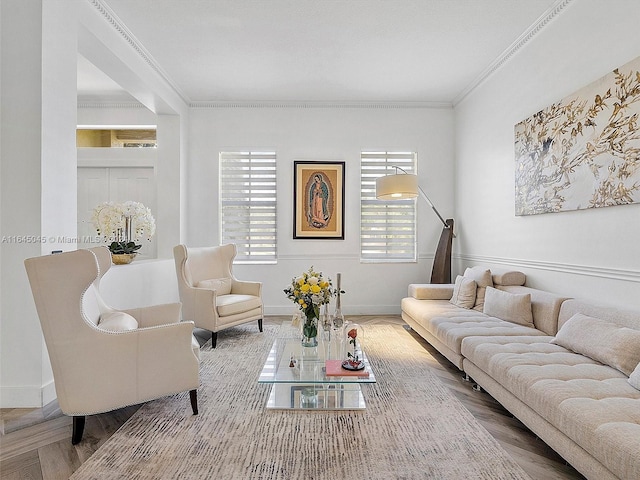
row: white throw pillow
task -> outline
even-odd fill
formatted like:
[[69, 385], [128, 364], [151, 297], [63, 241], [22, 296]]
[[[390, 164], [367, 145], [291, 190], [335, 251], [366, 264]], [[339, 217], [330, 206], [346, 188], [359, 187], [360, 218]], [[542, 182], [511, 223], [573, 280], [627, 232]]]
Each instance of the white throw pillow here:
[[104, 330], [120, 332], [138, 329], [138, 323], [134, 317], [124, 312], [113, 311], [115, 312], [109, 312], [101, 315], [99, 320], [98, 327]]
[[475, 280], [458, 275], [456, 278], [453, 294], [449, 302], [461, 308], [470, 309], [474, 306], [476, 298], [476, 290], [477, 286]]
[[483, 311], [487, 315], [499, 318], [503, 320], [533, 328], [534, 327], [531, 303], [531, 294], [514, 294], [496, 289], [492, 287], [487, 287]]
[[472, 279], [476, 282], [477, 287], [475, 303], [472, 309], [482, 312], [484, 304], [486, 288], [489, 287], [493, 287], [493, 283], [491, 271], [483, 267], [474, 267], [467, 268], [464, 273], [464, 277]]
[[633, 387], [639, 390], [640, 390], [640, 363], [639, 363], [631, 374], [628, 380], [629, 384]]
[[616, 369], [629, 377], [640, 362], [640, 331], [609, 322], [584, 315], [580, 313], [576, 313], [562, 326], [551, 343], [556, 344]]
[[217, 295], [226, 295], [231, 293], [232, 283], [232, 278], [221, 278], [219, 279], [215, 279], [205, 280], [198, 282], [196, 286], [199, 288], [203, 288], [212, 290], [216, 290]]

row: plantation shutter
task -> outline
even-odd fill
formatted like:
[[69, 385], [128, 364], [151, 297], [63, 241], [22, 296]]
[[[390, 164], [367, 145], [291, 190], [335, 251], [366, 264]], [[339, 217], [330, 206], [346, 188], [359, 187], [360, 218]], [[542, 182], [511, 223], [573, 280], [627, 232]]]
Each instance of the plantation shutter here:
[[221, 243], [236, 243], [237, 250], [236, 263], [277, 263], [276, 243], [276, 152], [221, 152], [220, 157], [220, 195]]
[[400, 167], [408, 173], [416, 173], [416, 154], [411, 152], [361, 152], [361, 236], [361, 262], [417, 262], [416, 245], [416, 199], [385, 201], [376, 200], [376, 178], [381, 176], [396, 173], [395, 166]]

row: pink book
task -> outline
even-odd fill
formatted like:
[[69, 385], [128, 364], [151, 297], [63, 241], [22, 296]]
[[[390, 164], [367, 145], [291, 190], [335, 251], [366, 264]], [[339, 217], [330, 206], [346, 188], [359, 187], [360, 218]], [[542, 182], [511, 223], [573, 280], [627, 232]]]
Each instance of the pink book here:
[[325, 376], [348, 376], [365, 377], [369, 377], [369, 372], [363, 369], [364, 370], [353, 371], [342, 368], [342, 360], [326, 360], [325, 363]]

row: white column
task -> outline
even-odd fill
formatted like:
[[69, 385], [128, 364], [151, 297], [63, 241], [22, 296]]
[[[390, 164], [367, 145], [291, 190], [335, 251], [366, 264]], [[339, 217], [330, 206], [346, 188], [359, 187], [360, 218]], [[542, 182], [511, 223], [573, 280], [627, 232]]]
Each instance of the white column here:
[[0, 407], [40, 407], [54, 398], [51, 369], [23, 263], [24, 259], [57, 249], [75, 249], [75, 245], [57, 241], [61, 237], [75, 237], [76, 199], [75, 144], [76, 74], [77, 39], [75, 13], [75, 0], [60, 2], [53, 0], [30, 1], [16, 0], [2, 0], [0, 7], [1, 76], [0, 181], [0, 231], [3, 241], [0, 247]]
[[157, 154], [156, 175], [157, 197], [157, 212], [153, 212], [156, 217], [157, 234], [156, 232], [158, 258], [173, 258], [173, 247], [181, 242], [181, 185], [182, 181], [181, 164], [183, 145], [181, 130], [181, 117], [177, 115], [158, 114], [157, 119]]

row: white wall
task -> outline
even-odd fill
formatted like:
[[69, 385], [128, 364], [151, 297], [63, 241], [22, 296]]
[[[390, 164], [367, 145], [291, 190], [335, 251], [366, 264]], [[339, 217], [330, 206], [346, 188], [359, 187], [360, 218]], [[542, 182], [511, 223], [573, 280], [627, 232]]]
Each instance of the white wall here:
[[[188, 231], [186, 242], [190, 247], [219, 244], [218, 189], [218, 152], [239, 149], [274, 149], [277, 153], [278, 247], [278, 265], [236, 265], [234, 270], [238, 278], [262, 281], [266, 313], [271, 314], [291, 313], [294, 309], [282, 291], [294, 277], [312, 266], [334, 279], [337, 272], [343, 273], [343, 287], [347, 293], [343, 298], [343, 310], [348, 314], [399, 313], [399, 304], [410, 282], [428, 281], [433, 256], [441, 230], [441, 223], [426, 204], [420, 200], [418, 204], [419, 225], [418, 240], [419, 262], [402, 264], [361, 264], [359, 258], [360, 190], [360, 151], [371, 149], [417, 151], [420, 183], [445, 217], [453, 216], [453, 135], [452, 110], [447, 108], [349, 108], [331, 107], [321, 108], [303, 107], [263, 108], [220, 107], [220, 108], [191, 108], [187, 189]], [[345, 240], [293, 240], [293, 160], [345, 161], [346, 178], [345, 211]]]
[[603, 2], [596, 0], [582, 0], [571, 4], [455, 108], [456, 152], [456, 200], [459, 236], [454, 248], [462, 259], [461, 265], [485, 263], [516, 266], [528, 274], [528, 283], [537, 287], [580, 298], [589, 298], [605, 304], [621, 303], [640, 307], [640, 257], [638, 246], [640, 235], [640, 204], [521, 217], [514, 216], [514, 125], [552, 103], [571, 94], [640, 55], [640, 31], [637, 22], [640, 17], [640, 3], [634, 0]]

